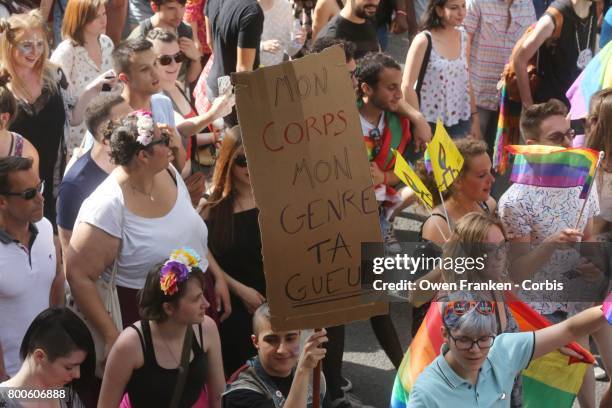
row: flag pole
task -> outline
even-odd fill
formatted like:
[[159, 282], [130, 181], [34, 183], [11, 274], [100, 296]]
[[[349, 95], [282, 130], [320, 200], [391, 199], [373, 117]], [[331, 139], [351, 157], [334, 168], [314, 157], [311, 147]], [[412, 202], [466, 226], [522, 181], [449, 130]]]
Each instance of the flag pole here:
[[438, 187], [438, 192], [441, 200], [441, 204], [443, 208], [449, 230], [451, 233], [451, 235], [453, 231], [450, 224], [450, 219], [445, 205], [443, 195], [442, 197], [442, 192], [441, 192]]
[[[313, 371], [313, 408], [320, 408], [320, 396], [321, 374], [321, 370], [322, 368], [321, 361], [320, 359]], [[315, 332], [321, 331], [321, 329], [316, 327]]]
[[589, 199], [591, 194], [592, 188], [595, 183], [596, 178], [599, 171], [599, 168], [605, 154], [603, 151], [600, 151], [593, 177], [593, 181], [589, 187], [588, 186], [589, 189], [587, 195], [584, 200], [579, 216], [575, 225], [574, 229], [578, 229], [587, 203]]

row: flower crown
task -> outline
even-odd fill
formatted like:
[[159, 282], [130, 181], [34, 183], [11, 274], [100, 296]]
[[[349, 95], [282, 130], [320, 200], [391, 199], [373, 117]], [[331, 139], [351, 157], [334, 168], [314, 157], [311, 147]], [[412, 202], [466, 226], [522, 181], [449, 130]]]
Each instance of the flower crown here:
[[148, 146], [152, 142], [154, 135], [154, 123], [152, 114], [150, 111], [142, 110], [142, 109], [133, 112], [129, 115], [137, 118], [137, 123], [136, 123], [138, 135], [137, 140], [140, 144], [144, 146]]
[[178, 285], [188, 279], [189, 273], [191, 273], [194, 268], [200, 270], [200, 265], [201, 257], [192, 249], [187, 247], [183, 247], [172, 252], [168, 260], [165, 262], [160, 271], [160, 287], [163, 293], [167, 296], [171, 296], [178, 292]]

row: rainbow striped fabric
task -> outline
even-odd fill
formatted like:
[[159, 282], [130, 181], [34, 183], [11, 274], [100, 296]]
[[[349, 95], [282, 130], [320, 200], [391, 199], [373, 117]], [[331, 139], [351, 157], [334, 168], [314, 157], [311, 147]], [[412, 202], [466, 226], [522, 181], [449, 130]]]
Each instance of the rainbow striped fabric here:
[[[534, 360], [530, 364], [522, 373], [523, 387], [523, 407], [528, 408], [571, 408], [576, 395], [581, 386], [584, 374], [589, 364], [593, 363], [594, 359], [592, 355], [576, 343], [571, 343], [567, 347], [583, 356], [583, 361], [579, 362], [556, 351]], [[395, 379], [390, 404], [390, 408], [407, 408], [410, 392], [419, 374], [438, 356], [442, 342], [441, 329], [442, 319], [438, 302], [432, 302], [424, 320], [404, 357]], [[513, 316], [517, 322], [521, 331], [533, 331], [550, 326], [550, 322], [508, 291], [504, 295]]]
[[590, 100], [593, 95], [600, 90], [612, 87], [612, 41], [597, 53], [578, 77], [567, 92], [566, 95], [571, 104], [570, 113], [571, 119], [580, 119], [587, 116]]
[[599, 156], [597, 151], [585, 148], [566, 148], [555, 146], [531, 145], [512, 145], [504, 147], [508, 153], [516, 155], [514, 162], [510, 179], [512, 182], [543, 187], [558, 187], [563, 188], [579, 186], [584, 186], [579, 198], [586, 198], [593, 180]]

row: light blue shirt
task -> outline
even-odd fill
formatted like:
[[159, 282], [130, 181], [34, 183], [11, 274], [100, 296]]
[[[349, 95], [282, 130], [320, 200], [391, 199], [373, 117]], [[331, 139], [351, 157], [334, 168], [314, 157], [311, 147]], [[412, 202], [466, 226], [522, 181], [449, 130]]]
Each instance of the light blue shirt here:
[[475, 386], [457, 374], [449, 365], [444, 356], [448, 350], [448, 345], [443, 345], [441, 353], [418, 377], [413, 388], [410, 393], [408, 404], [409, 408], [433, 407], [450, 408], [505, 408], [510, 407], [510, 397], [515, 377], [530, 363], [533, 354], [535, 338], [535, 332], [524, 332], [522, 333], [505, 333], [497, 336], [481, 369]]
[[[166, 96], [160, 93], [152, 95], [151, 100], [151, 106], [153, 119], [156, 123], [169, 125], [176, 128], [173, 108], [171, 100]], [[84, 153], [93, 147], [93, 137], [89, 131], [87, 131], [84, 137], [85, 138], [84, 145]]]

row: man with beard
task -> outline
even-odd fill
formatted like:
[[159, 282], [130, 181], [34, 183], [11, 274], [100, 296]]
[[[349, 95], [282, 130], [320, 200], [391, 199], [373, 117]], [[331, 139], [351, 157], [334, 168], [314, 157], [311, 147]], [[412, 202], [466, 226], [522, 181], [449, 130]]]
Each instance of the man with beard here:
[[359, 59], [369, 52], [378, 52], [380, 48], [377, 37], [377, 30], [375, 24], [372, 20], [376, 13], [379, 2], [379, 0], [347, 0], [344, 6], [338, 15], [331, 19], [318, 35], [318, 38], [329, 37], [342, 39], [353, 42], [356, 46], [355, 58]]

